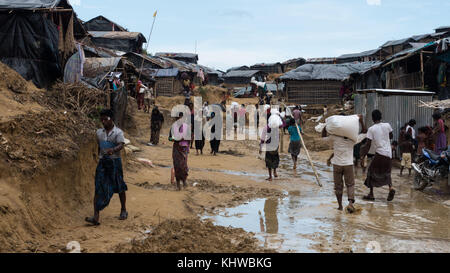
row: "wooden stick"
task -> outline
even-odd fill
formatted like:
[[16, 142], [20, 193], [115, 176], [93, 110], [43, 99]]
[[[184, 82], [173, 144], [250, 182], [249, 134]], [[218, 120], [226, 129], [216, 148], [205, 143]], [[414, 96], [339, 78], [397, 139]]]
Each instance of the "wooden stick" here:
[[302, 145], [306, 153], [308, 159], [314, 172], [317, 182], [320, 187], [322, 187], [322, 185], [319, 178], [318, 174], [310, 156], [309, 151], [307, 149], [302, 136], [299, 129], [298, 125], [296, 123], [296, 126], [298, 133], [299, 134]]

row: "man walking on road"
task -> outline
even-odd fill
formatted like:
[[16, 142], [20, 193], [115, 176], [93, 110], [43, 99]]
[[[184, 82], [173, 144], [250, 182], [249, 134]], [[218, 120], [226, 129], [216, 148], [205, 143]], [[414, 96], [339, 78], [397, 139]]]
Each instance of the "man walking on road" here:
[[367, 177], [365, 184], [371, 191], [368, 195], [363, 197], [364, 200], [371, 201], [375, 201], [373, 189], [375, 187], [377, 188], [385, 186], [389, 186], [389, 194], [387, 200], [391, 201], [394, 199], [396, 191], [393, 187], [391, 175], [392, 167], [392, 154], [391, 141], [393, 138], [393, 130], [390, 124], [381, 122], [382, 118], [382, 114], [379, 110], [375, 110], [372, 114], [374, 125], [369, 128], [367, 135], [367, 144], [362, 149], [361, 158], [365, 157], [369, 152], [371, 145], [374, 145], [376, 153], [369, 167]]
[[[354, 204], [355, 202], [355, 192], [354, 185], [355, 187], [354, 168], [354, 146], [357, 144], [352, 140], [344, 137], [331, 135], [329, 137], [325, 127], [321, 136], [333, 142], [334, 153], [333, 154], [328, 161], [328, 165], [333, 165], [333, 171], [335, 187], [335, 192], [339, 206], [338, 210], [343, 211], [343, 206], [342, 202], [343, 198], [344, 182], [347, 188], [347, 192], [349, 203], [348, 207], [346, 209], [350, 214], [355, 212]], [[366, 129], [363, 120], [363, 118], [360, 114], [359, 121], [362, 129], [362, 133], [366, 133]]]

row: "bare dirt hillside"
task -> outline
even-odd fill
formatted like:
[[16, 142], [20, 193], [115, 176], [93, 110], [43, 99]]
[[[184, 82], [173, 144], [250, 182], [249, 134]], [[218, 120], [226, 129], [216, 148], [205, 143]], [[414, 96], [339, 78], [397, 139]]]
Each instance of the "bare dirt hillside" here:
[[0, 251], [34, 251], [34, 239], [44, 236], [54, 224], [70, 221], [80, 203], [88, 202], [92, 189], [85, 178], [91, 179], [95, 164], [95, 149], [92, 137], [96, 127], [94, 122], [85, 115], [62, 105], [57, 102], [59, 95], [54, 92], [45, 92], [36, 88], [32, 83], [26, 81], [14, 71], [0, 63], [0, 110], [2, 114], [0, 120]]

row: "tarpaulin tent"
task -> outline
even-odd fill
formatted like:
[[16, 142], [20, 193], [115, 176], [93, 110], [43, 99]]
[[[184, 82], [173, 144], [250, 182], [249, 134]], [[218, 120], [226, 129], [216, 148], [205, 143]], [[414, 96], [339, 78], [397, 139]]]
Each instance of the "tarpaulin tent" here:
[[58, 40], [59, 34], [56, 25], [51, 21], [45, 18], [39, 13], [26, 14], [18, 13], [0, 13], [0, 61], [6, 64], [15, 70], [23, 77], [27, 80], [32, 80], [35, 85], [41, 88], [49, 86], [53, 82], [61, 75], [61, 68], [58, 51]]
[[127, 31], [127, 29], [108, 19], [102, 16], [98, 16], [88, 21], [83, 24], [86, 30], [89, 31]]
[[91, 31], [88, 33], [92, 36], [91, 41], [98, 47], [102, 47], [125, 52], [132, 52], [141, 53], [143, 43], [147, 42], [145, 37], [141, 33], [137, 32], [108, 31]]
[[286, 95], [289, 102], [300, 104], [334, 104], [340, 102], [339, 93], [343, 80], [348, 80], [354, 75], [360, 75], [376, 67], [380, 66], [382, 62], [373, 62], [338, 64], [306, 64], [281, 76], [280, 80], [284, 82], [286, 86]]
[[26, 9], [47, 8], [55, 8], [60, 2], [60, 0], [23, 0], [19, 1], [15, 0], [1, 0], [0, 3], [0, 9]]
[[0, 61], [8, 65], [19, 73], [27, 80], [32, 80], [35, 85], [42, 88], [47, 87], [62, 75], [62, 68], [67, 60], [71, 57], [76, 50], [75, 45], [75, 37], [79, 38], [85, 36], [86, 32], [73, 11], [72, 7], [67, 0], [26, 0], [20, 1], [4, 0], [0, 0]]

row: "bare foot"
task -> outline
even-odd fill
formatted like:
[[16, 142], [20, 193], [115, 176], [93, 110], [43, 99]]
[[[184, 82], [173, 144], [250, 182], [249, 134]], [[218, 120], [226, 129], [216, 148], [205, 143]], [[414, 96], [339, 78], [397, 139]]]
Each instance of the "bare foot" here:
[[272, 178], [270, 177], [265, 180], [271, 182], [272, 182]]
[[343, 211], [343, 206], [341, 204], [337, 209], [337, 210], [342, 211]]

